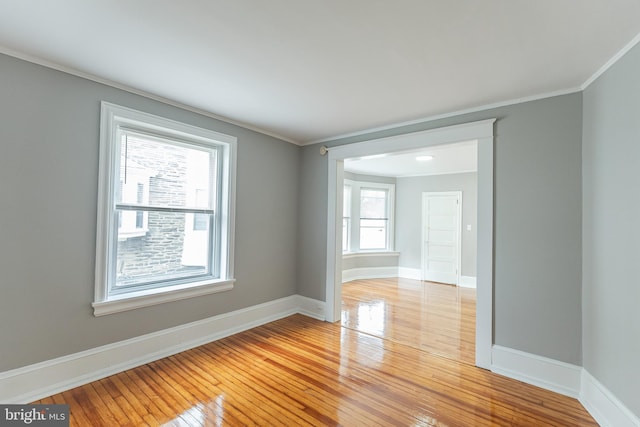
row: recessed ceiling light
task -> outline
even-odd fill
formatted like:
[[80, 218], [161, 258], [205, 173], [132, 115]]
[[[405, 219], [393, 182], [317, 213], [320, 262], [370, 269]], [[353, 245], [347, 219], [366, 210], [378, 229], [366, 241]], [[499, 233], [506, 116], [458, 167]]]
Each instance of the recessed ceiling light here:
[[429, 161], [433, 159], [434, 157], [435, 156], [427, 155], [423, 155], [421, 156], [417, 156], [416, 159], [418, 161]]

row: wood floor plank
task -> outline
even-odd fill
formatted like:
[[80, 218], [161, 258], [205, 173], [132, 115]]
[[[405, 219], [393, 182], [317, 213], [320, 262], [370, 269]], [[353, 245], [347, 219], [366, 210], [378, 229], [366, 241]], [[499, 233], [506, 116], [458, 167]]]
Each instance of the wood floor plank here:
[[86, 388], [90, 391], [89, 395], [92, 400], [99, 401], [103, 407], [109, 410], [116, 421], [116, 425], [123, 426], [131, 426], [135, 425], [133, 421], [138, 417], [134, 414], [127, 413], [127, 409], [118, 404], [112, 397], [104, 386], [103, 387], [104, 380], [100, 380], [92, 383]]
[[[182, 353], [173, 357], [177, 364], [184, 364], [192, 368], [191, 375], [204, 391], [209, 390], [210, 399], [207, 405], [212, 410], [215, 415], [217, 423], [218, 418], [223, 419], [226, 425], [232, 424], [243, 425], [255, 425], [255, 421], [246, 416], [240, 403], [232, 398], [227, 390], [221, 386], [221, 381], [217, 378], [207, 384], [207, 378], [213, 378], [206, 372], [209, 370], [214, 370], [218, 368], [211, 358], [204, 357], [200, 357], [198, 349], [194, 349], [188, 353], [187, 363], [184, 363], [186, 353]], [[198, 365], [202, 365], [201, 369]]]
[[[205, 352], [200, 357], [208, 361], [214, 365], [218, 376], [222, 379], [220, 387], [228, 399], [236, 403], [236, 406], [240, 412], [259, 425], [263, 425], [271, 420], [274, 425], [285, 425], [278, 417], [273, 414], [274, 409], [264, 404], [265, 397], [255, 392], [254, 381], [243, 381], [237, 378], [231, 366], [230, 368], [232, 356], [225, 352], [224, 358], [220, 358], [216, 350], [221, 347], [219, 343], [214, 343], [214, 345], [204, 346], [200, 348], [196, 349], [195, 353]], [[206, 353], [210, 346], [214, 350], [210, 353]]]
[[[311, 392], [311, 385], [302, 378], [280, 369], [274, 369], [273, 363], [278, 364], [270, 359], [259, 361], [257, 368], [259, 373], [248, 373], [251, 375], [260, 375], [263, 382], [271, 385], [272, 388], [281, 390], [287, 399], [278, 401], [278, 404], [282, 405], [299, 415], [306, 422], [316, 426], [320, 420], [321, 425], [335, 425], [336, 421], [325, 415], [316, 408], [325, 410], [331, 406], [335, 399], [328, 398], [324, 395], [317, 399]], [[246, 348], [233, 357], [239, 362], [243, 363], [243, 356], [247, 353], [252, 353], [256, 352]], [[330, 408], [328, 412], [334, 412]]]
[[[326, 360], [317, 359], [314, 354], [304, 354], [291, 347], [286, 346], [282, 348], [292, 350], [298, 356], [297, 359], [300, 364], [305, 367], [304, 372], [298, 372], [297, 375], [305, 378], [309, 375], [307, 382], [311, 383], [311, 377], [316, 381], [315, 385], [317, 389], [323, 388], [324, 395], [326, 396], [328, 392], [335, 395], [337, 401], [344, 407], [347, 401], [351, 406], [358, 408], [357, 412], [364, 409], [366, 413], [371, 415], [374, 420], [388, 419], [388, 421], [396, 420], [397, 421], [406, 418], [406, 413], [394, 407], [389, 409], [384, 413], [379, 412], [377, 408], [384, 404], [386, 398], [385, 394], [376, 393], [371, 395], [366, 399], [352, 399], [352, 395], [358, 395], [358, 390], [365, 388], [371, 390], [381, 388], [374, 382], [368, 381], [358, 376], [357, 373], [350, 374], [350, 383], [342, 385], [334, 390], [328, 390], [324, 384], [333, 379], [333, 374], [338, 367], [337, 363], [333, 366]], [[288, 369], [287, 366], [291, 366], [291, 360], [283, 357], [280, 365], [276, 366], [281, 370]]]
[[121, 394], [121, 398], [127, 401], [127, 402], [138, 415], [145, 421], [150, 414], [150, 408], [154, 404], [147, 399], [146, 399], [143, 394], [135, 384], [130, 379], [130, 378], [126, 372], [114, 375], [107, 378], [114, 387], [118, 389]]
[[[228, 363], [226, 373], [227, 383], [235, 385], [239, 389], [246, 389], [246, 384], [251, 384], [250, 393], [255, 399], [263, 404], [263, 408], [268, 412], [270, 416], [275, 417], [285, 425], [300, 425], [306, 423], [303, 416], [291, 402], [283, 392], [270, 386], [270, 382], [265, 382], [261, 373], [252, 368], [252, 363], [245, 361], [245, 363], [239, 363], [240, 355], [234, 355], [231, 351], [227, 360]], [[216, 361], [216, 356], [211, 354], [212, 359]]]

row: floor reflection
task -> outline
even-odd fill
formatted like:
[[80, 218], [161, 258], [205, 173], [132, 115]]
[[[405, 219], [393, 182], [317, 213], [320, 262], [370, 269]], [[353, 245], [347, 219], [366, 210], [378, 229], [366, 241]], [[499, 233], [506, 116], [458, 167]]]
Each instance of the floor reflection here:
[[414, 280], [393, 278], [360, 280], [344, 283], [342, 293], [342, 326], [362, 332], [401, 343], [467, 363], [475, 364], [475, 320], [476, 300], [475, 289], [463, 288], [454, 286]]
[[224, 395], [219, 395], [207, 403], [199, 403], [179, 414], [177, 417], [170, 421], [163, 424], [163, 427], [172, 427], [183, 426], [187, 427], [214, 426], [218, 427], [226, 425], [224, 418]]
[[375, 301], [375, 302], [359, 304], [357, 308], [358, 314], [356, 321], [356, 329], [363, 332], [383, 336], [385, 332], [386, 305], [384, 301]]

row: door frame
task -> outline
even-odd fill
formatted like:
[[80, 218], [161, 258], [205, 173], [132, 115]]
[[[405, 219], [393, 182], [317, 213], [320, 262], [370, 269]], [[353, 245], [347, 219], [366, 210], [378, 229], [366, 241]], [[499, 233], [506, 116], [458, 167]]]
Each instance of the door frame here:
[[451, 196], [456, 196], [458, 201], [457, 208], [457, 212], [458, 220], [456, 224], [457, 232], [457, 246], [456, 281], [455, 285], [459, 287], [461, 275], [462, 249], [462, 206], [463, 202], [462, 197], [462, 191], [444, 191], [440, 192], [422, 192], [422, 211], [421, 238], [421, 276], [422, 280], [425, 280], [425, 256], [426, 218], [426, 205], [427, 199], [430, 195]]
[[325, 319], [330, 322], [340, 321], [341, 311], [341, 267], [342, 259], [341, 236], [342, 230], [340, 218], [342, 214], [342, 191], [344, 171], [344, 159], [356, 157], [417, 149], [457, 142], [476, 140], [478, 144], [477, 243], [476, 338], [476, 366], [486, 369], [491, 368], [491, 352], [493, 341], [493, 256], [494, 250], [493, 231], [494, 217], [493, 200], [494, 176], [494, 119], [485, 120], [365, 141], [329, 148], [328, 152], [327, 223], [325, 301]]

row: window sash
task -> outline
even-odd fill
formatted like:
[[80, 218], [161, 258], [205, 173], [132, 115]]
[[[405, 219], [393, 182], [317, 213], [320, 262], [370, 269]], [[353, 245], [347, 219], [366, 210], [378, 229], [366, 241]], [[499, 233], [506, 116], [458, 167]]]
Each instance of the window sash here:
[[[360, 237], [359, 248], [362, 250], [366, 250], [387, 249], [388, 245], [388, 239], [387, 235], [388, 231], [388, 220], [379, 218], [361, 218], [360, 225]], [[371, 236], [367, 231], [373, 231], [378, 229], [382, 229], [383, 235], [383, 240], [381, 245], [377, 245], [373, 244], [374, 239]], [[366, 239], [371, 241], [367, 243]]]
[[[110, 142], [114, 160], [113, 184], [120, 192], [113, 194], [115, 202], [111, 211], [116, 216], [115, 227], [111, 234], [116, 236], [109, 255], [107, 279], [107, 295], [116, 295], [133, 291], [166, 287], [198, 280], [220, 278], [220, 253], [222, 249], [219, 237], [221, 224], [215, 211], [222, 205], [217, 196], [223, 192], [218, 188], [222, 183], [222, 158], [217, 145], [173, 135], [167, 135], [158, 130], [150, 130], [130, 124], [118, 127]], [[151, 212], [165, 213], [198, 214], [210, 215], [209, 225], [205, 230], [208, 235], [206, 244], [207, 251], [205, 273], [196, 275], [176, 273], [146, 280], [134, 281], [130, 284], [119, 284], [117, 279], [119, 241], [117, 221], [123, 211], [143, 212], [143, 226], [138, 233], [128, 229], [123, 235], [123, 239], [147, 236], [149, 232], [146, 216]], [[138, 143], [146, 141], [152, 144], [199, 151], [209, 156], [208, 190], [204, 190], [206, 207], [196, 206], [170, 206], [151, 204], [146, 199], [143, 185], [142, 199], [140, 195], [140, 184], [136, 185], [136, 203], [118, 201], [122, 196], [122, 180], [127, 178], [128, 161], [135, 161], [129, 157], [130, 144], [129, 137], [136, 138]], [[185, 224], [185, 237], [189, 226], [189, 231], [202, 232], [201, 230], [192, 230], [192, 225]], [[169, 200], [173, 200], [171, 190], [164, 196]]]
[[[370, 212], [376, 211], [376, 208], [380, 208], [380, 206], [375, 206], [375, 201], [382, 202], [382, 212], [374, 212], [374, 216], [361, 216], [361, 219], [378, 218], [382, 219], [387, 217], [389, 198], [389, 194], [388, 190], [379, 188], [361, 187], [360, 190], [360, 213], [366, 210]], [[367, 206], [367, 204], [373, 204], [374, 206]], [[377, 194], [382, 193], [382, 198]], [[378, 193], [374, 195], [368, 193]]]
[[[118, 284], [117, 276], [118, 262], [118, 243], [114, 244], [113, 249], [111, 267], [112, 267], [109, 293], [112, 295], [119, 295], [131, 292], [136, 291], [173, 286], [214, 277], [219, 277], [216, 271], [215, 240], [215, 235], [213, 231], [207, 231], [206, 247], [207, 251], [206, 260], [206, 265], [202, 267], [204, 271], [195, 271], [195, 273], [190, 273], [186, 271], [182, 273], [177, 272], [165, 274], [151, 274], [144, 276], [138, 280], [134, 278], [130, 279], [128, 284], [126, 280]], [[208, 230], [214, 230], [215, 218], [213, 214], [209, 217]], [[144, 212], [177, 213], [169, 210], [142, 210]], [[185, 216], [184, 224], [186, 233], [188, 227]], [[182, 246], [177, 248], [181, 251], [185, 250], [184, 241]], [[116, 215], [122, 211], [116, 210]]]
[[[107, 277], [108, 295], [117, 295], [133, 291], [165, 287], [187, 283], [197, 280], [220, 278], [220, 257], [216, 256], [222, 249], [219, 237], [220, 225], [216, 218], [216, 210], [212, 208], [207, 208], [191, 206], [170, 206], [154, 205], [147, 203], [130, 203], [116, 202], [113, 207], [113, 212], [116, 217], [116, 226], [114, 231], [117, 237], [118, 232], [117, 221], [120, 212], [127, 211], [143, 212], [143, 215], [153, 212], [164, 213], [201, 214], [210, 215], [211, 220], [207, 229], [208, 236], [206, 244], [207, 250], [205, 272], [201, 274], [181, 274], [175, 273], [147, 280], [133, 281], [129, 284], [118, 284], [117, 273], [119, 257], [118, 248], [119, 238], [115, 238], [110, 255], [108, 276]], [[220, 206], [220, 201], [214, 199], [216, 195], [221, 193], [214, 183], [221, 184], [221, 158], [215, 146], [204, 148], [198, 144], [195, 148], [206, 152], [218, 162], [214, 165], [210, 165], [210, 172], [215, 170], [216, 176], [209, 176], [210, 191], [206, 191], [208, 205]], [[117, 173], [113, 176], [114, 185], [121, 186], [120, 167], [121, 151], [120, 137], [114, 141], [115, 149], [116, 169]], [[167, 144], [189, 149], [194, 148], [192, 144], [182, 141], [173, 141], [153, 135], [154, 142], [163, 144]], [[128, 131], [139, 137], [143, 132]], [[186, 240], [187, 228], [193, 226], [185, 224], [184, 231]]]
[[[345, 240], [343, 235], [343, 252], [351, 252], [384, 251], [393, 250], [393, 221], [395, 185], [391, 183], [379, 183], [360, 181], [344, 180], [344, 192], [350, 191], [351, 202], [348, 210], [354, 214], [350, 217], [349, 247], [344, 247]], [[373, 229], [381, 229], [384, 236], [384, 244], [380, 239], [376, 239], [377, 243], [371, 241]], [[346, 207], [343, 207], [343, 231], [344, 229], [344, 222]], [[343, 198], [343, 203], [347, 203], [347, 197]], [[369, 243], [365, 242], [369, 238]]]

